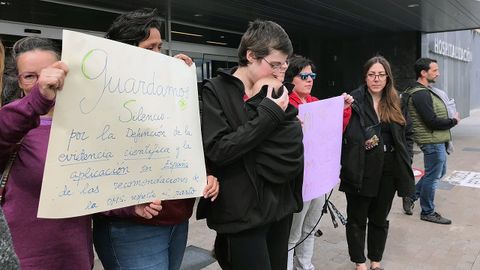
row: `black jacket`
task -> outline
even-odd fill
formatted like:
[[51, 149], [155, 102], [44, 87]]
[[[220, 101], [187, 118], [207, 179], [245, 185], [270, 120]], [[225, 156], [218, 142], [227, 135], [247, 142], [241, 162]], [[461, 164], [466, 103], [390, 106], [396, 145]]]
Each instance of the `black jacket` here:
[[217, 177], [220, 184], [220, 192], [216, 201], [201, 200], [197, 214], [199, 218], [206, 216], [208, 226], [220, 233], [234, 233], [279, 220], [292, 213], [301, 210], [302, 204], [301, 189], [303, 178], [303, 151], [301, 126], [296, 116], [298, 111], [290, 105], [285, 112], [271, 100], [265, 97], [264, 90], [244, 103], [244, 87], [242, 82], [231, 74], [234, 70], [220, 72], [218, 76], [206, 82], [202, 90], [203, 109], [202, 114], [202, 131], [205, 155], [209, 173]]
[[[366, 162], [366, 151], [364, 145], [366, 140], [365, 131], [369, 108], [366, 106], [372, 106], [369, 102], [370, 95], [365, 85], [349, 93], [354, 97], [355, 101], [352, 105], [352, 115], [343, 137], [342, 154], [341, 161], [342, 165], [340, 178], [341, 178], [340, 190], [349, 193], [360, 194], [358, 195], [372, 194], [368, 186], [363, 186], [365, 176], [374, 177], [376, 181], [380, 181], [383, 164], [383, 145], [378, 146], [372, 150], [374, 157], [367, 159], [371, 162]], [[396, 123], [391, 123], [390, 127], [394, 143], [395, 151], [394, 151], [397, 163], [395, 167], [395, 185], [397, 190], [398, 196], [405, 197], [413, 194], [415, 189], [413, 172], [411, 166], [412, 161], [413, 133], [410, 121], [407, 118], [407, 125], [403, 126]]]

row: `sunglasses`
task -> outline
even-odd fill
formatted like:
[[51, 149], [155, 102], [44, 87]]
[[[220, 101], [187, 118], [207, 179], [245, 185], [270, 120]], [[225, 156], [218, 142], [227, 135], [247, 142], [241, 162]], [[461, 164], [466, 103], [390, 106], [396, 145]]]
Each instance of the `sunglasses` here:
[[311, 79], [314, 80], [315, 80], [317, 74], [315, 73], [299, 73], [298, 76], [299, 76], [301, 80], [308, 80], [306, 79], [310, 76]]

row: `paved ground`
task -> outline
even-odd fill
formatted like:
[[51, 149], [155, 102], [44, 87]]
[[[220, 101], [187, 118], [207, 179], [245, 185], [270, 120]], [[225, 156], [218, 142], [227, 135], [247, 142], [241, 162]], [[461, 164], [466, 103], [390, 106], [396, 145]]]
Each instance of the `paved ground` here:
[[[390, 232], [382, 266], [389, 270], [444, 270], [448, 269], [465, 270], [480, 270], [480, 189], [442, 184], [436, 195], [437, 210], [443, 215], [453, 220], [453, 225], [441, 225], [425, 222], [419, 219], [419, 205], [415, 207], [413, 216], [407, 216], [402, 213], [400, 197], [395, 199], [390, 216]], [[453, 130], [456, 151], [448, 158], [448, 170], [447, 175], [454, 170], [476, 171], [480, 173], [480, 110], [471, 111], [471, 116], [461, 121], [460, 125]], [[321, 220], [321, 229], [324, 235], [316, 239], [314, 263], [317, 269], [343, 270], [354, 269], [353, 265], [349, 260], [345, 235], [345, 229], [342, 225], [334, 229], [328, 215]], [[215, 233], [208, 229], [204, 221], [197, 221], [192, 218], [191, 222], [188, 245], [192, 245], [206, 249], [212, 249]], [[344, 213], [346, 204], [343, 193], [335, 191], [331, 199], [339, 210]], [[415, 154], [414, 167], [423, 168], [422, 153]], [[215, 263], [203, 269], [216, 270], [220, 267]], [[96, 269], [103, 269], [97, 264]]]

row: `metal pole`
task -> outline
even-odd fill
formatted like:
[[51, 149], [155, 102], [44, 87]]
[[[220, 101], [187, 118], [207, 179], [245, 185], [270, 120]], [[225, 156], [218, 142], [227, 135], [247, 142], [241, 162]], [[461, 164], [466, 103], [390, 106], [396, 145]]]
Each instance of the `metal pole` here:
[[[165, 22], [165, 33], [166, 39], [171, 45], [171, 0], [166, 0], [167, 2], [167, 8]], [[168, 55], [172, 56], [172, 50], [170, 47], [168, 50]]]

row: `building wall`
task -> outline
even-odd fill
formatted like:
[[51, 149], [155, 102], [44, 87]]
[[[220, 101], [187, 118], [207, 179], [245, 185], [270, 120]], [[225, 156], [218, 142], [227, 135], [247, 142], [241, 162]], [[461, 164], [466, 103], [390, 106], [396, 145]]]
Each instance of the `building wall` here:
[[[461, 117], [468, 117], [471, 109], [480, 107], [480, 95], [479, 91], [480, 83], [480, 36], [477, 32], [470, 30], [465, 31], [445, 32], [441, 33], [425, 34], [422, 35], [421, 52], [422, 57], [429, 57], [437, 60], [440, 68], [440, 76], [434, 85], [439, 88], [447, 92], [450, 97], [455, 99], [458, 111], [460, 112]], [[462, 60], [434, 52], [435, 41], [441, 41], [451, 48], [442, 51], [448, 54], [453, 50], [451, 46], [455, 46], [459, 50], [464, 50], [461, 54], [455, 54], [455, 57], [464, 59]]]
[[[480, 33], [472, 30], [427, 34], [421, 34], [417, 32], [393, 33], [385, 33], [366, 36], [323, 38], [311, 36], [304, 40], [297, 41], [296, 52], [312, 59], [317, 67], [318, 78], [315, 82], [312, 94], [320, 98], [326, 98], [350, 91], [364, 83], [362, 76], [362, 66], [371, 57], [377, 54], [383, 55], [391, 64], [396, 86], [399, 91], [403, 90], [410, 84], [416, 80], [413, 68], [414, 62], [420, 57], [431, 57], [438, 61], [440, 68], [440, 76], [434, 86], [446, 91], [448, 95], [456, 100], [458, 110], [462, 117], [467, 117], [472, 109], [480, 108]], [[429, 46], [436, 38], [446, 43], [462, 48], [470, 53], [471, 61], [467, 62], [431, 52]]]
[[473, 45], [471, 50], [473, 55], [473, 65], [470, 74], [470, 109], [476, 109], [480, 108], [480, 31], [473, 31], [472, 36], [473, 34], [472, 43]]
[[397, 89], [401, 91], [414, 80], [413, 65], [419, 53], [418, 47], [420, 43], [420, 38], [417, 32], [407, 32], [405, 33], [388, 33], [365, 36], [347, 37], [327, 39], [320, 39], [310, 38], [308, 48], [303, 47], [304, 51], [299, 53], [312, 59], [316, 65], [319, 77], [315, 82], [314, 88], [312, 91], [313, 95], [321, 98], [325, 98], [341, 94], [343, 92], [349, 92], [365, 82], [362, 76], [363, 68], [364, 63], [370, 58], [378, 54], [383, 56], [390, 62], [394, 76]]

